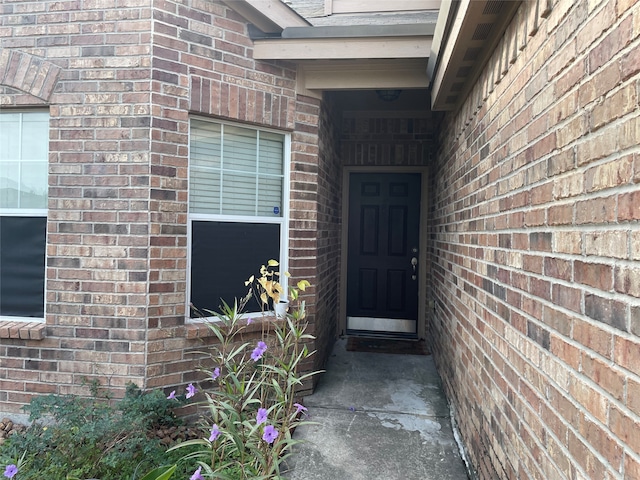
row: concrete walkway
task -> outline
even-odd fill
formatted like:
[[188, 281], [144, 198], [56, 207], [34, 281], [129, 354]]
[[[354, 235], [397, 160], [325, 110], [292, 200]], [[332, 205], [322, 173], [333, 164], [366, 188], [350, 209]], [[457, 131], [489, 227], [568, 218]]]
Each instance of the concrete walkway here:
[[291, 480], [431, 480], [467, 480], [467, 474], [451, 429], [449, 409], [431, 356], [346, 352], [346, 340], [342, 339], [336, 343], [326, 371], [322, 376], [314, 394], [303, 399], [309, 411], [309, 420], [318, 424], [298, 428], [293, 436], [306, 442], [297, 446], [293, 456], [289, 458], [290, 471], [284, 476]]

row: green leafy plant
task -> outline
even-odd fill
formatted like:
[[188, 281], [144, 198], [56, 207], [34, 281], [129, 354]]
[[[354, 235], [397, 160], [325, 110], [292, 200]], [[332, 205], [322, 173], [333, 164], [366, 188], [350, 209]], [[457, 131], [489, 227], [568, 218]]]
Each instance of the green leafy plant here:
[[160, 467], [153, 470], [145, 475], [141, 480], [168, 480], [173, 474], [176, 470], [177, 466], [175, 465], [165, 467]]
[[[241, 479], [281, 479], [281, 463], [291, 452], [291, 448], [296, 442], [292, 437], [293, 430], [304, 421], [303, 416], [306, 408], [296, 401], [296, 392], [303, 382], [319, 372], [301, 372], [301, 365], [313, 354], [305, 345], [314, 338], [305, 332], [307, 327], [305, 304], [298, 294], [310, 286], [308, 281], [299, 281], [295, 288], [290, 288], [290, 308], [284, 317], [267, 314], [267, 310], [280, 301], [283, 289], [278, 280], [277, 262], [272, 260], [261, 267], [259, 277], [252, 277], [245, 283], [249, 288], [249, 295], [231, 305], [224, 302], [214, 321], [206, 322], [219, 342], [204, 353], [210, 357], [212, 368], [205, 370], [207, 381], [213, 382], [213, 388], [205, 391], [207, 412], [200, 420], [206, 434], [203, 438], [185, 442], [174, 447], [171, 451], [196, 446], [198, 450], [187, 455], [187, 459], [197, 460], [199, 466], [191, 478], [195, 480], [206, 478]], [[241, 315], [250, 296], [255, 297], [264, 308], [260, 320], [262, 327], [259, 338], [248, 340], [247, 326], [252, 322]]]
[[[92, 397], [81, 397], [73, 395], [52, 395], [35, 397], [27, 408], [30, 414], [31, 426], [22, 433], [10, 436], [0, 448], [0, 465], [16, 465], [15, 479], [26, 480], [47, 478], [60, 479], [99, 478], [103, 480], [121, 480], [127, 478], [137, 478], [152, 466], [161, 463], [174, 462], [179, 459], [179, 454], [166, 455], [166, 447], [149, 433], [159, 428], [177, 425], [181, 421], [172, 413], [176, 403], [171, 402], [159, 391], [143, 393], [134, 385], [130, 384], [123, 399], [114, 403], [109, 393], [101, 393], [98, 383], [89, 384]], [[18, 464], [13, 460], [22, 456], [22, 461]], [[185, 465], [184, 469], [193, 467]]]
[[[174, 391], [167, 398], [159, 391], [143, 393], [133, 384], [129, 385], [122, 400], [116, 401], [95, 382], [88, 384], [92, 396], [54, 395], [35, 397], [27, 408], [32, 425], [23, 432], [12, 436], [0, 448], [0, 465], [5, 464], [5, 477], [17, 480], [32, 480], [44, 478], [75, 480], [94, 478], [105, 480], [168, 480], [175, 474], [195, 480], [210, 478], [237, 480], [248, 479], [281, 479], [281, 462], [291, 453], [293, 429], [304, 422], [305, 407], [296, 401], [297, 389], [316, 372], [302, 373], [302, 365], [313, 353], [305, 346], [314, 338], [307, 333], [305, 302], [298, 295], [311, 285], [303, 280], [290, 290], [290, 308], [286, 314], [276, 316], [268, 311], [279, 303], [284, 290], [278, 281], [277, 262], [271, 261], [261, 267], [259, 276], [248, 279], [249, 295], [231, 305], [224, 302], [214, 321], [206, 322], [219, 342], [203, 354], [209, 356], [211, 368], [203, 370], [210, 388], [205, 390], [205, 412], [199, 420], [205, 434], [203, 438], [184, 441], [168, 450], [148, 433], [162, 426], [175, 426], [179, 421], [172, 412], [178, 401]], [[243, 310], [252, 295], [262, 306], [259, 331], [247, 328], [252, 321], [243, 316]], [[186, 399], [196, 395], [197, 387], [189, 383]]]

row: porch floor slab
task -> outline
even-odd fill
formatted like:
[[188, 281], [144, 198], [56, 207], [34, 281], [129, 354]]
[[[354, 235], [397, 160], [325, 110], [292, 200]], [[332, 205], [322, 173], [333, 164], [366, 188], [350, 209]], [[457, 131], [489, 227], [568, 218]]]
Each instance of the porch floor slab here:
[[295, 453], [288, 459], [289, 471], [284, 476], [291, 480], [369, 480], [376, 479], [431, 480], [467, 480], [467, 473], [456, 443], [451, 425], [449, 410], [432, 357], [428, 355], [411, 355], [353, 352], [346, 350], [347, 339], [341, 339], [335, 344], [333, 353], [313, 395], [306, 397], [303, 403], [308, 409], [308, 419], [316, 424], [300, 426], [293, 437], [305, 441], [295, 447]]

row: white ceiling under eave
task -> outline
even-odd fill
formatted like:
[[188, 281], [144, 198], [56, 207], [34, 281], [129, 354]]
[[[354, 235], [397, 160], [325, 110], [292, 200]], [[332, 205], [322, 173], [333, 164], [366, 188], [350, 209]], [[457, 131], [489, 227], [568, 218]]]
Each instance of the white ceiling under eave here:
[[[257, 60], [281, 60], [295, 62], [298, 66], [298, 93], [320, 97], [324, 90], [392, 89], [426, 88], [429, 84], [426, 68], [435, 26], [435, 16], [427, 23], [368, 25], [364, 24], [344, 26], [335, 25], [311, 26], [301, 16], [278, 0], [221, 0], [244, 17], [266, 35], [255, 32], [253, 58]], [[409, 3], [416, 0], [402, 0]]]
[[267, 39], [254, 41], [254, 58], [265, 60], [285, 60], [297, 62], [298, 67], [298, 92], [318, 97], [326, 90], [393, 89], [425, 88], [430, 84], [426, 68], [432, 40], [430, 35], [417, 36], [387, 37]]

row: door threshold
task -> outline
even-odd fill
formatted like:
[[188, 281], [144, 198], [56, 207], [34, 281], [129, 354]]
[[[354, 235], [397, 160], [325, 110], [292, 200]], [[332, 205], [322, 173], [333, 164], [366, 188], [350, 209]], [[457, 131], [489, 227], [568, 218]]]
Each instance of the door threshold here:
[[360, 330], [352, 329], [347, 329], [345, 334], [345, 338], [350, 336], [363, 338], [382, 339], [399, 340], [418, 341], [420, 340], [417, 333], [389, 332], [381, 331]]
[[415, 334], [417, 327], [417, 321], [413, 320], [398, 318], [365, 317], [359, 316], [347, 316], [347, 329], [355, 331], [366, 331], [405, 334]]

